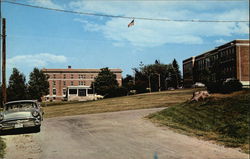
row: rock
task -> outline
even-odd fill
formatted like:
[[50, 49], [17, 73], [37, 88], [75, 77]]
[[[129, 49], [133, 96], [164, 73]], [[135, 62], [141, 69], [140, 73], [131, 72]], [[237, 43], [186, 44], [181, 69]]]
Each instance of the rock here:
[[203, 100], [211, 96], [210, 95], [208, 92], [209, 91], [198, 91], [193, 93], [193, 98], [192, 96], [191, 101], [198, 101]]

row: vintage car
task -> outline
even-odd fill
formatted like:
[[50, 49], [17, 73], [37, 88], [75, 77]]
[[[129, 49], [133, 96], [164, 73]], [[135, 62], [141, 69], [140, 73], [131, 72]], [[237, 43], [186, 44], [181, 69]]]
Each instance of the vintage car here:
[[40, 131], [41, 122], [43, 119], [43, 112], [40, 106], [36, 101], [32, 100], [22, 100], [18, 101], [14, 101], [6, 103], [2, 112], [0, 112], [0, 131], [5, 130], [11, 129], [30, 128], [34, 129], [36, 131]]

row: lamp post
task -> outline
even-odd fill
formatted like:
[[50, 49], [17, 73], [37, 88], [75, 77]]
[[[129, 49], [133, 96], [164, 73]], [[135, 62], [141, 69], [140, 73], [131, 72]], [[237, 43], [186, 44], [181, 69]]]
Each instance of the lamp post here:
[[158, 80], [159, 92], [161, 91], [161, 76], [162, 75], [158, 74]]
[[150, 77], [151, 75], [149, 73], [149, 90], [151, 94], [151, 82]]

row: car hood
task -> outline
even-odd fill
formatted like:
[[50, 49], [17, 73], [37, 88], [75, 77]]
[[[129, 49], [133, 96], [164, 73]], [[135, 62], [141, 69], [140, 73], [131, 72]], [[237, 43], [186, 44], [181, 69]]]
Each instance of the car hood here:
[[4, 121], [9, 120], [20, 119], [31, 118], [33, 117], [31, 113], [31, 111], [7, 111], [9, 112], [5, 112], [4, 115], [4, 119], [3, 119]]

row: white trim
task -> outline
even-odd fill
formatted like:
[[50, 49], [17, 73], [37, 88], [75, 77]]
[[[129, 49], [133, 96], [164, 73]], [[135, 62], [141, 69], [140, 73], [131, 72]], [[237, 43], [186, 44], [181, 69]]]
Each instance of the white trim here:
[[81, 88], [79, 89], [83, 88], [87, 89], [91, 89], [90, 86], [86, 86], [82, 85], [84, 86], [68, 86], [67, 88], [69, 89], [78, 88], [76, 89]]
[[237, 46], [249, 46], [249, 42], [248, 44], [237, 43], [239, 44], [234, 44]]
[[52, 98], [57, 97], [63, 97], [65, 96], [61, 96], [51, 95], [53, 96], [49, 95], [44, 96], [47, 98], [49, 98], [54, 97]]
[[[50, 78], [52, 79], [48, 79], [48, 81], [60, 81], [58, 80], [63, 81], [69, 81], [76, 80], [80, 81], [89, 80], [93, 81], [94, 79], [95, 78], [91, 79], [54, 79]], [[118, 80], [123, 80], [119, 78], [120, 79], [115, 79]]]
[[243, 86], [250, 86], [250, 81], [239, 81], [241, 82]]

